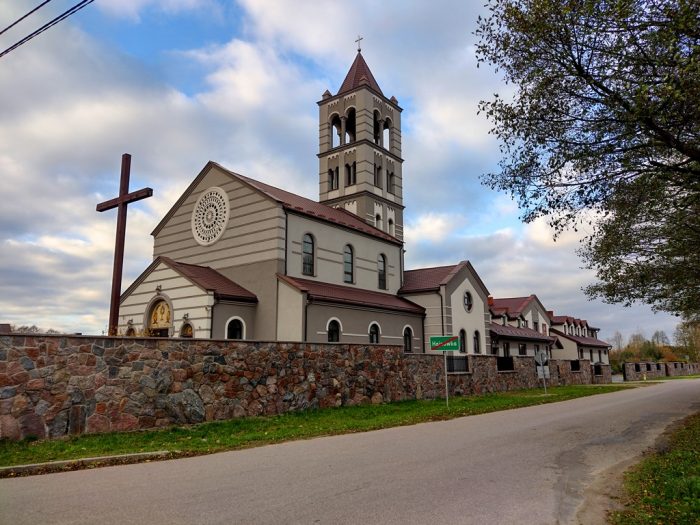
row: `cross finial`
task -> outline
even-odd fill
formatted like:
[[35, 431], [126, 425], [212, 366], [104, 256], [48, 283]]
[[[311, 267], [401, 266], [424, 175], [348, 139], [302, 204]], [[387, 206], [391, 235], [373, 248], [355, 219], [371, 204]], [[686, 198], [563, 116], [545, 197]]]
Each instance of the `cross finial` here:
[[361, 52], [361, 40], [363, 40], [363, 37], [359, 35], [358, 34], [358, 38], [354, 41], [357, 43], [357, 49], [358, 53]]

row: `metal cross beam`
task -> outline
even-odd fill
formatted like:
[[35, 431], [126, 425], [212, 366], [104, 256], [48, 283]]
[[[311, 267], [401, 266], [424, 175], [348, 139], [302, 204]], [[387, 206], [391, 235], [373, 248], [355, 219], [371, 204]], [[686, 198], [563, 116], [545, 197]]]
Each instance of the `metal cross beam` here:
[[358, 38], [354, 41], [357, 43], [357, 51], [360, 52], [361, 52], [361, 42], [363, 39], [363, 37], [359, 35], [358, 34]]
[[127, 204], [153, 196], [153, 190], [149, 187], [129, 193], [129, 186], [131, 155], [124, 153], [122, 157], [120, 185], [119, 197], [100, 203], [95, 207], [98, 212], [106, 211], [118, 207], [117, 224], [113, 270], [108, 331], [109, 336], [117, 336], [117, 331], [121, 290], [127, 211]]

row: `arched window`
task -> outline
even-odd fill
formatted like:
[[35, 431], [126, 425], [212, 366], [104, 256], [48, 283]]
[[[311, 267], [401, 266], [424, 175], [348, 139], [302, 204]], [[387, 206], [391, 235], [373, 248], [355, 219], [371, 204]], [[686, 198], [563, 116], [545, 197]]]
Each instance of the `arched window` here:
[[380, 144], [382, 134], [383, 130], [383, 123], [379, 111], [375, 110], [374, 113], [374, 125], [373, 127], [374, 143], [378, 145]]
[[375, 323], [370, 324], [369, 333], [369, 340], [370, 344], [378, 344], [380, 340], [380, 332], [379, 325]]
[[412, 341], [413, 335], [412, 331], [410, 327], [406, 327], [403, 332], [404, 350], [405, 353], [411, 353], [412, 351]]
[[466, 336], [466, 331], [462, 328], [459, 333], [459, 351], [462, 353], [466, 353], [467, 351]]
[[474, 334], [473, 341], [474, 353], [479, 354], [481, 353], [480, 344], [480, 335], [479, 331], [475, 331]]
[[352, 168], [349, 163], [348, 165], [346, 162], [345, 167], [345, 185], [346, 187], [352, 185]]
[[394, 222], [392, 219], [388, 219], [388, 233], [393, 236], [395, 235]]
[[379, 188], [383, 187], [382, 186], [382, 167], [379, 165], [375, 164], [374, 167], [374, 185]]
[[349, 283], [353, 282], [354, 271], [353, 250], [350, 245], [346, 245], [344, 249], [344, 282]]
[[237, 318], [233, 318], [228, 322], [226, 330], [226, 339], [232, 339], [241, 340], [245, 338], [244, 324], [241, 319]]
[[473, 299], [471, 294], [469, 291], [465, 291], [464, 296], [463, 303], [464, 301], [464, 307], [467, 312], [471, 312], [473, 305]]
[[313, 237], [309, 234], [305, 234], [303, 237], [302, 248], [302, 273], [305, 275], [314, 276], [314, 241]]
[[381, 230], [382, 228], [382, 219], [380, 214], [377, 214], [375, 217], [375, 227]]
[[150, 311], [148, 325], [148, 330], [147, 335], [154, 337], [169, 337], [172, 325], [171, 318], [171, 309], [169, 303], [165, 300], [161, 299], [153, 303]]
[[340, 145], [341, 141], [342, 133], [342, 128], [340, 116], [336, 114], [331, 118], [329, 131], [330, 133], [330, 145], [332, 149]]
[[377, 261], [378, 267], [378, 289], [387, 289], [386, 278], [386, 257], [382, 254], [380, 254]]
[[355, 185], [356, 183], [356, 163], [357, 162], [353, 161], [351, 169], [351, 178], [349, 186], [350, 185]]
[[331, 168], [328, 171], [328, 187], [329, 191], [335, 189], [335, 179], [334, 172]]
[[336, 320], [331, 320], [328, 325], [327, 334], [328, 342], [339, 342], [340, 336], [340, 323]]
[[354, 142], [356, 139], [356, 113], [355, 108], [349, 108], [346, 114], [346, 128], [345, 143], [348, 144]]
[[388, 172], [387, 178], [388, 182], [387, 183], [387, 191], [392, 194], [395, 194], [395, 176], [393, 172], [389, 173]]
[[383, 123], [382, 138], [382, 145], [385, 149], [390, 150], [391, 146], [391, 120], [387, 118]]

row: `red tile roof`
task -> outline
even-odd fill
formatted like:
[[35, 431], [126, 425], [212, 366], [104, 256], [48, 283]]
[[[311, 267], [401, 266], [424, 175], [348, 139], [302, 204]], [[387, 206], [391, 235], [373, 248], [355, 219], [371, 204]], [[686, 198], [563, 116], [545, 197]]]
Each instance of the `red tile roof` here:
[[535, 298], [534, 294], [527, 297], [503, 298], [493, 298], [491, 309], [495, 312], [498, 312], [499, 314], [508, 313], [510, 316], [515, 317], [519, 316], [523, 311], [529, 302]]
[[340, 88], [337, 94], [338, 95], [345, 93], [365, 84], [378, 93], [384, 95], [360, 52], [358, 52], [355, 59]]
[[404, 271], [404, 283], [399, 293], [410, 293], [437, 290], [443, 284], [447, 283], [459, 265], [444, 266], [409, 270]]
[[281, 189], [233, 172], [215, 163], [213, 163], [226, 172], [242, 180], [271, 198], [282, 204], [285, 209], [349, 228], [399, 245], [403, 244], [400, 240], [378, 229], [362, 220], [356, 215], [343, 209], [330, 207], [326, 205]]
[[589, 337], [577, 336], [565, 334], [560, 331], [552, 328], [549, 332], [573, 341], [577, 343], [577, 345], [598, 347], [607, 348], [613, 346], [604, 341], [597, 339]]
[[392, 310], [409, 312], [422, 315], [426, 312], [424, 308], [412, 302], [392, 294], [378, 292], [347, 286], [338, 285], [304, 279], [294, 278], [278, 274], [278, 278], [289, 284], [295, 288], [306, 293], [312, 299], [337, 303], [348, 304]]
[[248, 302], [258, 302], [256, 295], [224, 276], [212, 268], [179, 262], [162, 256], [158, 258], [174, 270], [205, 290], [214, 292], [219, 297], [240, 300]]
[[490, 331], [495, 334], [500, 338], [520, 339], [538, 341], [553, 343], [557, 340], [555, 337], [545, 335], [529, 328], [519, 328], [507, 325], [503, 325], [496, 323], [490, 323]]

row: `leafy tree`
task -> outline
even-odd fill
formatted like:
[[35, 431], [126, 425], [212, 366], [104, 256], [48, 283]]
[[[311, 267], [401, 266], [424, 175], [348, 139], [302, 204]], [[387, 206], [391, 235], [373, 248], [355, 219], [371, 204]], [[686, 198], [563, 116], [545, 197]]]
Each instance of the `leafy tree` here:
[[624, 340], [623, 336], [619, 331], [615, 331], [612, 337], [612, 341], [613, 347], [617, 350], [621, 350], [623, 347]]
[[675, 341], [678, 348], [676, 353], [683, 355], [687, 355], [691, 362], [700, 362], [700, 322], [693, 322], [685, 321], [677, 325], [674, 337]]
[[585, 289], [588, 294], [615, 303], [645, 302], [657, 309], [700, 319], [700, 215], [700, 7], [698, 0], [489, 0], [489, 15], [478, 20], [478, 62], [493, 64], [516, 89], [511, 102], [499, 97], [480, 103], [480, 108], [494, 124], [492, 131], [500, 140], [503, 157], [498, 172], [484, 175], [484, 182], [496, 189], [508, 191], [520, 204], [525, 222], [546, 216], [556, 233], [585, 225], [587, 233], [579, 252], [588, 267], [594, 269], [599, 281]]

